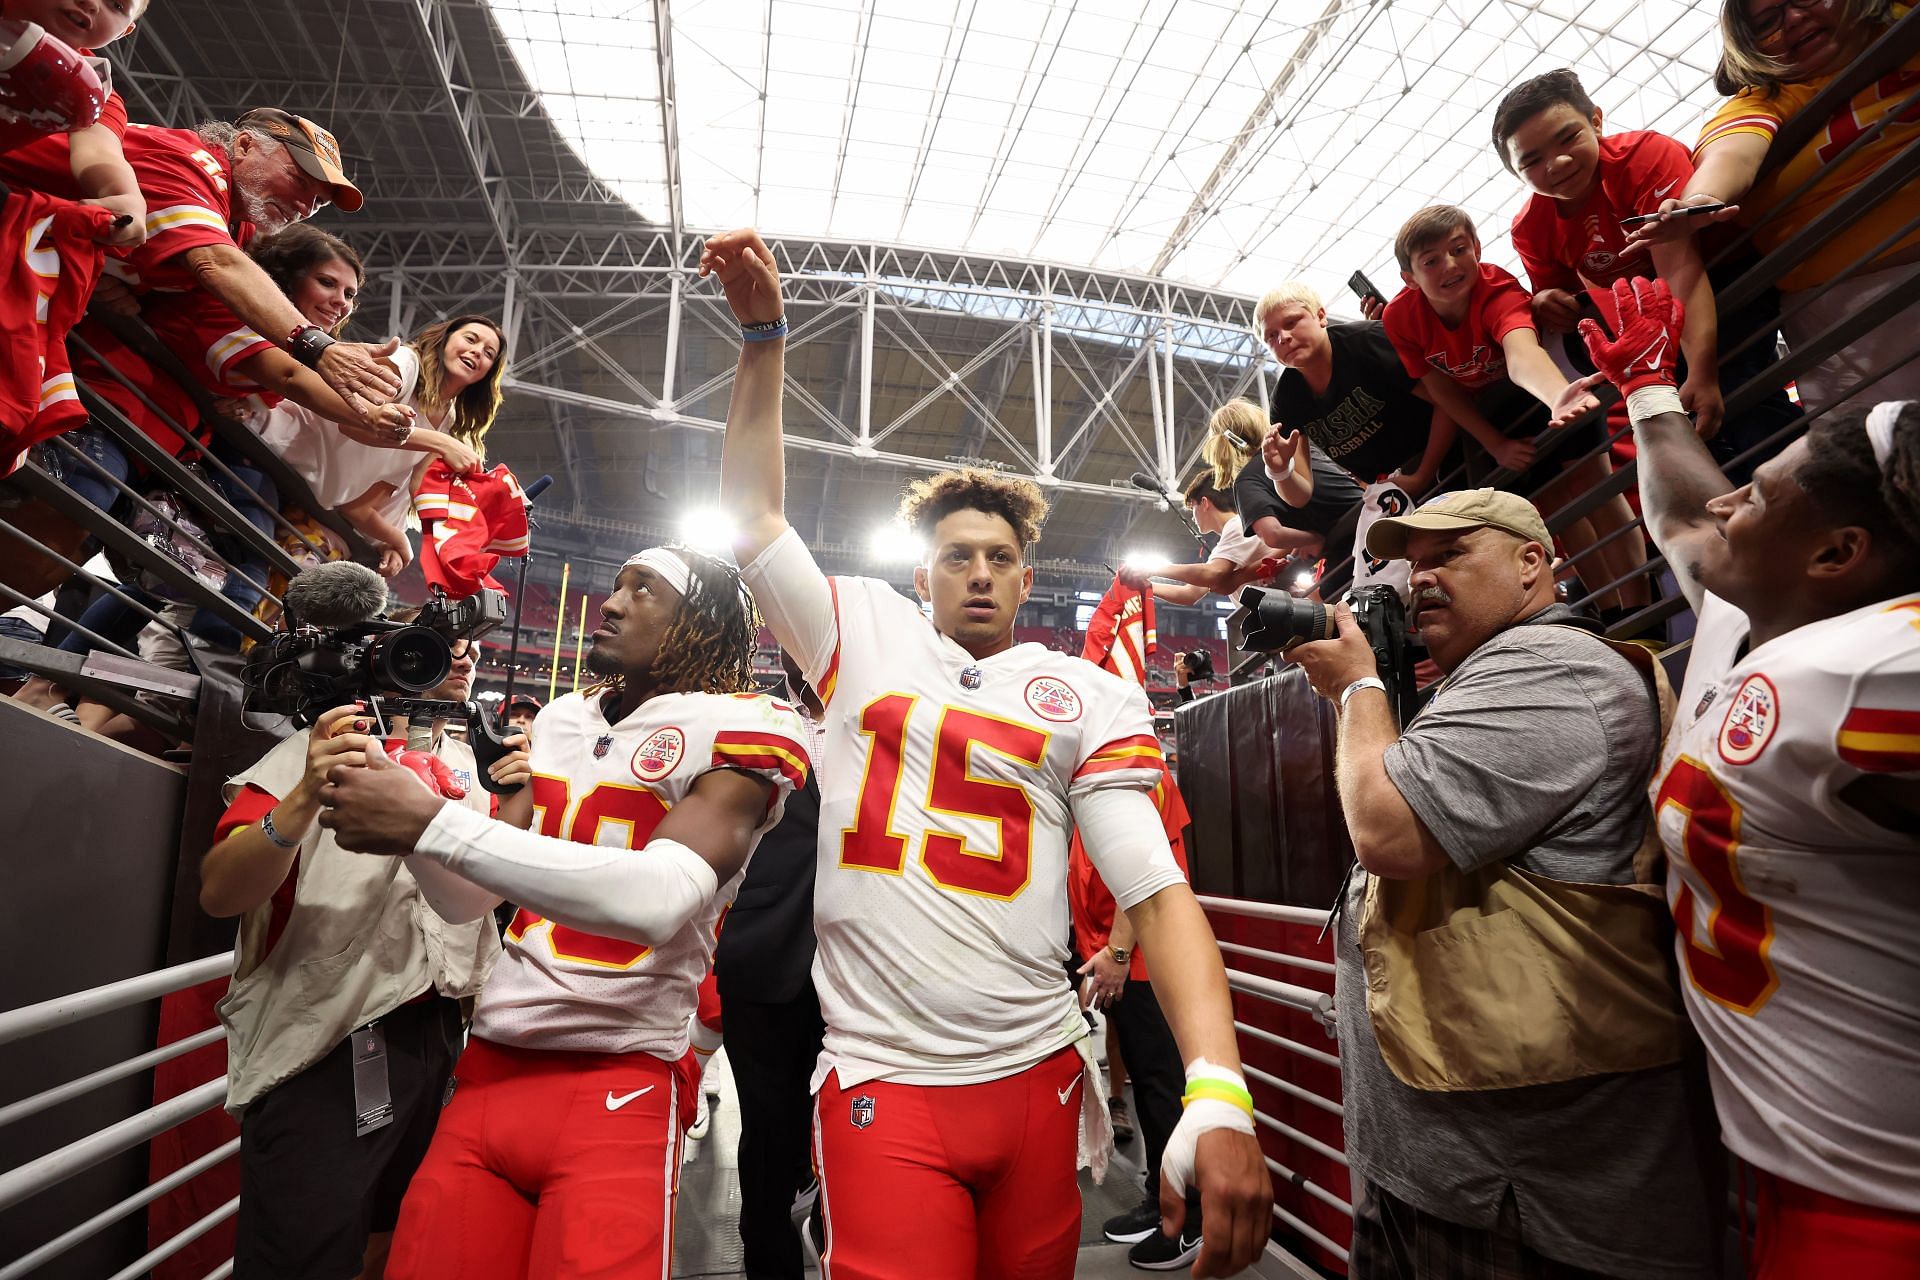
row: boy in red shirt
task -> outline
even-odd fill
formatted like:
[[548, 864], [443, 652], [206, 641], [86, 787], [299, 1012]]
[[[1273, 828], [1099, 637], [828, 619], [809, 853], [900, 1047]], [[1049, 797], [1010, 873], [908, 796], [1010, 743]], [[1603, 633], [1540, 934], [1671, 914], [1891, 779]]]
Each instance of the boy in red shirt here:
[[[1406, 286], [1387, 306], [1382, 317], [1387, 334], [1409, 375], [1418, 378], [1428, 397], [1485, 448], [1502, 467], [1522, 474], [1499, 486], [1532, 497], [1544, 511], [1553, 511], [1605, 480], [1611, 471], [1599, 422], [1590, 420], [1559, 448], [1557, 457], [1535, 467], [1532, 439], [1552, 419], [1564, 421], [1599, 407], [1597, 399], [1571, 385], [1540, 343], [1529, 294], [1508, 271], [1480, 262], [1481, 245], [1470, 217], [1456, 206], [1432, 206], [1414, 214], [1395, 236], [1395, 252]], [[1592, 588], [1625, 576], [1646, 562], [1643, 542], [1624, 537], [1597, 547], [1601, 539], [1634, 519], [1625, 499], [1615, 496], [1585, 518], [1568, 523], [1557, 532], [1570, 557], [1594, 549], [1573, 567]], [[1604, 616], [1630, 612], [1649, 600], [1645, 583], [1636, 580], [1596, 598]], [[1529, 395], [1549, 412], [1527, 404]]]
[[1572, 332], [1583, 313], [1579, 294], [1634, 275], [1663, 277], [1686, 308], [1681, 344], [1688, 370], [1679, 392], [1702, 438], [1711, 438], [1719, 429], [1723, 413], [1717, 354], [1717, 313], [1695, 237], [1654, 244], [1648, 252], [1629, 252], [1623, 219], [1658, 210], [1663, 199], [1685, 189], [1694, 169], [1686, 147], [1668, 136], [1646, 130], [1601, 136], [1602, 117], [1572, 70], [1556, 70], [1528, 80], [1509, 92], [1496, 109], [1492, 139], [1503, 164], [1534, 192], [1513, 221], [1512, 240], [1532, 283], [1534, 318], [1548, 332]]

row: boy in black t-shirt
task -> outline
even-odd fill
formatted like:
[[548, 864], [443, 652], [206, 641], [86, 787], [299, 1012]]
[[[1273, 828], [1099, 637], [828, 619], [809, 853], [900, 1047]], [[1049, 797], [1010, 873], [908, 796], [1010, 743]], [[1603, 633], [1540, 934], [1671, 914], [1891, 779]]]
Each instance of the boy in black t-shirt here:
[[[1288, 432], [1298, 432], [1363, 485], [1385, 479], [1415, 497], [1431, 486], [1456, 432], [1452, 420], [1419, 395], [1418, 383], [1408, 375], [1378, 322], [1328, 322], [1322, 301], [1309, 285], [1291, 281], [1265, 294], [1255, 315], [1263, 340], [1284, 368], [1272, 395], [1270, 419]], [[1307, 492], [1282, 493], [1282, 498], [1299, 506], [1313, 493], [1310, 469], [1301, 464], [1297, 473]], [[1420, 461], [1409, 471], [1404, 468], [1417, 456]]]

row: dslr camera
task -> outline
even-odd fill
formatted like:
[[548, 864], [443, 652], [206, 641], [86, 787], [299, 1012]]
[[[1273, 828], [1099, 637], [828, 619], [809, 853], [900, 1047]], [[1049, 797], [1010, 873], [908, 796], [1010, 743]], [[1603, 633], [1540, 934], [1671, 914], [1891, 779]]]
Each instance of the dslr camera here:
[[[1283, 652], [1295, 644], [1330, 639], [1338, 634], [1332, 608], [1326, 605], [1298, 599], [1283, 590], [1248, 586], [1238, 596], [1239, 609], [1227, 620], [1231, 642], [1241, 651]], [[1386, 684], [1398, 725], [1406, 726], [1416, 708], [1413, 662], [1409, 655], [1409, 626], [1406, 608], [1397, 591], [1388, 585], [1370, 585], [1352, 592], [1350, 607], [1375, 656], [1379, 676]]]

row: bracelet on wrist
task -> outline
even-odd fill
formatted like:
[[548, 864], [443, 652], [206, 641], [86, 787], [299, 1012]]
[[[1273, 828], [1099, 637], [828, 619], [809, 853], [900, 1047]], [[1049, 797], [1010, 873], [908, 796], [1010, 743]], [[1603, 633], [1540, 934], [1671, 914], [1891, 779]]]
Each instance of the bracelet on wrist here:
[[300, 364], [311, 369], [317, 367], [318, 360], [325, 350], [335, 344], [336, 340], [317, 325], [303, 324], [290, 333], [285, 344], [287, 350]]
[[1228, 1103], [1244, 1111], [1251, 1117], [1255, 1108], [1249, 1091], [1228, 1081], [1208, 1077], [1189, 1081], [1181, 1100], [1183, 1107], [1202, 1099], [1212, 1099]]
[[776, 320], [743, 324], [741, 330], [743, 342], [764, 342], [785, 338], [788, 334], [790, 328], [784, 315]]
[[1115, 962], [1124, 966], [1130, 962], [1131, 949], [1110, 945], [1107, 949]]
[[281, 849], [294, 849], [300, 844], [299, 839], [287, 839], [278, 832], [273, 823], [273, 811], [269, 810], [259, 821], [258, 828], [270, 843]]
[[1384, 693], [1388, 691], [1385, 682], [1377, 676], [1369, 676], [1354, 681], [1345, 687], [1338, 699], [1339, 709], [1344, 712], [1350, 699], [1358, 692], [1364, 689], [1378, 689]]

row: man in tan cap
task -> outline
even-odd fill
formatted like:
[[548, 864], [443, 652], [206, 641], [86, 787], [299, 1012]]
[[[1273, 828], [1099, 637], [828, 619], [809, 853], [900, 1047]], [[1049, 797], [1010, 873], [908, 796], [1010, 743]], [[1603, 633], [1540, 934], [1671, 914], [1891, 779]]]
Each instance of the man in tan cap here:
[[1717, 1199], [1710, 1175], [1719, 1165], [1703, 1083], [1681, 1063], [1688, 1036], [1670, 976], [1660, 894], [1649, 882], [1647, 785], [1660, 735], [1643, 651], [1616, 652], [1555, 598], [1551, 536], [1537, 509], [1517, 495], [1482, 488], [1447, 495], [1370, 528], [1367, 552], [1410, 561], [1412, 623], [1446, 678], [1409, 726], [1397, 726], [1369, 646], [1344, 605], [1337, 607], [1338, 637], [1289, 650], [1338, 710], [1337, 781], [1359, 868], [1340, 904], [1336, 942], [1336, 1000], [1355, 1211], [1351, 1274], [1359, 1280], [1398, 1273], [1394, 1259], [1420, 1257], [1431, 1275], [1558, 1274], [1683, 1277], [1713, 1275]]

